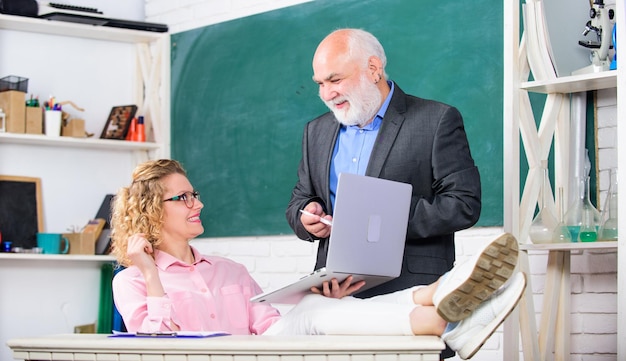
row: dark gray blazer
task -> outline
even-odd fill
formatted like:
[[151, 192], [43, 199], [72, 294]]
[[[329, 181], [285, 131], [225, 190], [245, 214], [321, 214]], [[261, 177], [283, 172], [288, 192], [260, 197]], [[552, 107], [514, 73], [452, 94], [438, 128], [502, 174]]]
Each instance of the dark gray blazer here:
[[[457, 109], [446, 104], [407, 95], [397, 85], [384, 118], [366, 170], [366, 175], [413, 184], [413, 188], [406, 244], [401, 277], [358, 294], [357, 298], [392, 292], [415, 285], [431, 283], [452, 267], [455, 259], [454, 242], [454, 232], [473, 226], [479, 218], [481, 207], [481, 192], [479, 172], [471, 156], [461, 114]], [[340, 126], [333, 114], [329, 112], [309, 122], [304, 129], [302, 144], [302, 157], [298, 171], [298, 181], [294, 188], [286, 213], [288, 223], [300, 239], [314, 241], [314, 237], [306, 231], [301, 223], [299, 210], [312, 201], [320, 202], [328, 214], [332, 214], [329, 185], [330, 162]], [[316, 269], [326, 264], [328, 239], [319, 239]]]

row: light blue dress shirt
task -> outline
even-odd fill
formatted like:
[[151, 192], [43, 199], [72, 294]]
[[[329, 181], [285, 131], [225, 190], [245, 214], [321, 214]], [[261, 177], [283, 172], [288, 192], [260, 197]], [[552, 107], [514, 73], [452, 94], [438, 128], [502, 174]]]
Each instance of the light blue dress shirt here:
[[375, 117], [373, 121], [362, 128], [358, 126], [348, 126], [342, 125], [334, 149], [330, 167], [330, 195], [332, 204], [334, 209], [335, 196], [339, 174], [343, 172], [362, 175], [365, 175], [367, 167], [376, 138], [394, 91], [394, 82], [388, 81], [391, 90]]

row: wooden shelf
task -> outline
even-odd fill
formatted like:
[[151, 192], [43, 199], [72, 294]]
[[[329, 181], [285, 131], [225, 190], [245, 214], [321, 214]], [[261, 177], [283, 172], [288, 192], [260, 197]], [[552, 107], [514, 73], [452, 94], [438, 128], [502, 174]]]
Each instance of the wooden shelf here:
[[0, 261], [9, 260], [38, 261], [52, 261], [59, 262], [57, 261], [68, 262], [99, 262], [103, 263], [110, 262], [114, 262], [116, 258], [109, 255], [83, 255], [75, 254], [77, 255], [69, 254], [45, 254], [23, 253], [0, 253]]
[[102, 149], [118, 151], [127, 151], [131, 150], [144, 151], [150, 151], [160, 149], [160, 144], [149, 142], [136, 142], [117, 140], [93, 138], [54, 137], [44, 135], [30, 134], [4, 133], [0, 133], [0, 144], [12, 144], [35, 145], [41, 146], [64, 147], [94, 149]]
[[151, 42], [168, 35], [164, 33], [116, 28], [52, 20], [0, 14], [0, 29], [13, 30], [46, 34], [53, 35], [58, 35], [82, 38], [132, 43], [145, 42]]
[[[69, 22], [0, 14], [0, 30], [9, 30], [50, 35], [55, 35], [96, 40], [136, 44], [143, 43], [164, 45], [168, 43], [169, 33], [164, 33], [116, 28]], [[0, 144], [12, 144], [90, 149], [100, 149], [116, 151], [156, 151], [161, 154], [166, 154], [170, 151], [164, 148], [164, 144], [157, 142], [146, 142], [142, 143], [94, 138], [48, 137], [43, 135], [4, 133], [0, 133]], [[152, 114], [152, 121], [159, 123], [169, 121], [167, 117], [161, 118], [161, 114]], [[161, 104], [159, 99], [151, 99], [150, 104]], [[164, 73], [163, 77], [170, 76]], [[151, 94], [155, 92], [151, 90]]]
[[617, 85], [617, 70], [595, 73], [590, 73], [570, 76], [560, 77], [554, 80], [544, 81], [533, 81], [521, 83], [520, 88], [533, 92], [540, 93], [571, 93], [602, 89], [615, 88]]

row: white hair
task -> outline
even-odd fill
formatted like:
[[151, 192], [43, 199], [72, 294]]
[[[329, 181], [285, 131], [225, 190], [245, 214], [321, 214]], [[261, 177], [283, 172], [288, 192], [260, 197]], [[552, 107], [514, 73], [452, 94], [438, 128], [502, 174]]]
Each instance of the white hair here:
[[365, 30], [359, 29], [346, 29], [348, 32], [348, 50], [350, 57], [364, 62], [367, 68], [369, 56], [376, 56], [381, 60], [383, 73], [386, 80], [388, 77], [385, 69], [387, 60], [383, 46], [375, 36]]

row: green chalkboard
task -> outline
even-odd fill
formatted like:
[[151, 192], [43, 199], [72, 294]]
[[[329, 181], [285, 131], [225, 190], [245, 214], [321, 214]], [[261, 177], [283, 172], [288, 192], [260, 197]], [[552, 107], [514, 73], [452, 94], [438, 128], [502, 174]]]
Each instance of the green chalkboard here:
[[494, 0], [433, 2], [398, 0], [317, 0], [311, 2], [171, 35], [171, 86], [171, 143], [172, 157], [183, 163], [194, 186], [200, 191], [205, 205], [202, 216], [206, 237], [288, 234], [292, 233], [283, 215], [295, 182], [303, 128], [306, 122], [327, 110], [318, 97], [316, 84], [312, 80], [311, 60], [317, 44], [332, 30], [345, 27], [363, 28], [375, 34], [386, 49], [388, 59], [387, 72], [405, 92], [421, 97], [439, 100], [457, 107], [463, 114], [472, 152], [480, 170], [483, 184], [483, 211], [479, 222], [481, 226], [503, 225], [502, 133], [502, 3]]

